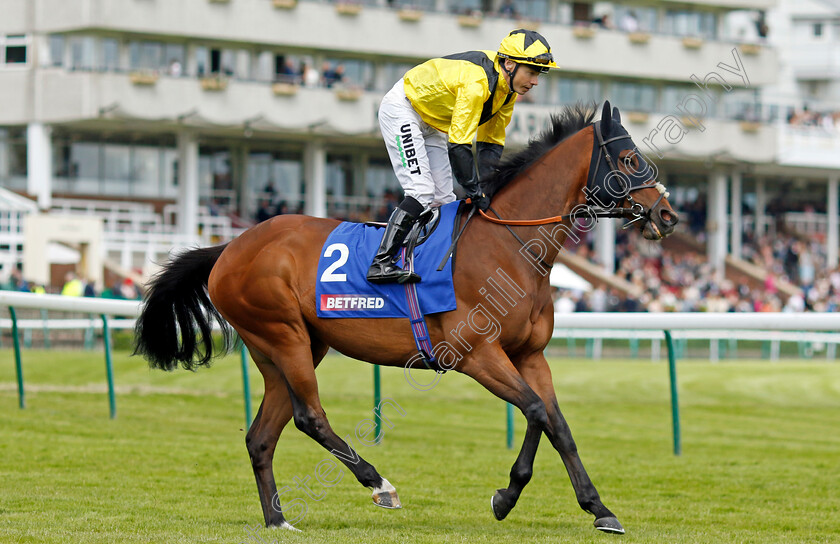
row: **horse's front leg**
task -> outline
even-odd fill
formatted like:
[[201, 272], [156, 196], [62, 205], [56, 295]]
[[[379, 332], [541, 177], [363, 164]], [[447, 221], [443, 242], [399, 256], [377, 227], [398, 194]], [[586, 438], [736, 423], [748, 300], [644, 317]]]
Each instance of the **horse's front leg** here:
[[507, 488], [497, 490], [491, 500], [491, 506], [494, 516], [499, 520], [503, 520], [516, 504], [524, 488], [532, 477], [534, 460], [541, 436], [548, 424], [546, 409], [544, 403], [519, 374], [505, 353], [497, 346], [489, 346], [480, 353], [472, 355], [458, 370], [472, 377], [495, 395], [517, 407], [525, 416], [527, 423], [525, 437], [519, 454], [510, 472], [510, 480]]
[[603, 504], [595, 487], [588, 475], [579, 456], [577, 448], [569, 427], [559, 407], [554, 390], [550, 369], [543, 354], [539, 352], [517, 361], [517, 368], [528, 384], [533, 388], [543, 401], [546, 408], [548, 420], [546, 435], [563, 460], [575, 492], [577, 501], [583, 510], [595, 515], [594, 527], [605, 532], [623, 534], [624, 529], [613, 513]]
[[491, 500], [491, 506], [493, 513], [497, 520], [503, 520], [516, 504], [524, 488], [530, 480], [532, 476], [535, 456], [543, 430], [532, 423], [528, 423], [524, 440], [518, 456], [510, 472], [510, 480], [508, 488], [498, 489]]

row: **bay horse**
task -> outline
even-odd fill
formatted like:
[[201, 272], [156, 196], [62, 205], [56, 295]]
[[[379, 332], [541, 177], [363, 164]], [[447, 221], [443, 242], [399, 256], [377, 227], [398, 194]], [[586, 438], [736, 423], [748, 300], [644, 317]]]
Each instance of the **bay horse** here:
[[[474, 217], [462, 233], [452, 271], [458, 309], [426, 316], [432, 344], [449, 348], [439, 354], [442, 367], [470, 376], [495, 395], [518, 408], [528, 421], [523, 444], [510, 473], [509, 485], [492, 495], [492, 512], [499, 521], [507, 517], [532, 475], [534, 458], [543, 433], [561, 456], [581, 508], [594, 516], [596, 529], [611, 533], [624, 533], [621, 523], [602, 502], [581, 461], [571, 433], [558, 405], [544, 351], [553, 333], [554, 315], [548, 272], [566, 238], [598, 216], [631, 217], [647, 239], [659, 239], [672, 232], [678, 220], [662, 186], [620, 122], [620, 113], [606, 102], [599, 121], [593, 122], [596, 110], [579, 106], [565, 108], [541, 137], [501, 163], [483, 185], [491, 199], [490, 212]], [[401, 507], [395, 487], [333, 431], [320, 402], [315, 370], [330, 347], [354, 359], [385, 366], [405, 366], [417, 353], [410, 326], [404, 319], [323, 319], [316, 316], [316, 272], [323, 243], [340, 221], [297, 215], [282, 215], [256, 225], [226, 245], [190, 250], [175, 257], [152, 281], [136, 329], [135, 353], [144, 355], [153, 367], [171, 371], [180, 365], [189, 370], [209, 364], [213, 356], [212, 325], [215, 319], [230, 338], [230, 325], [239, 334], [265, 381], [264, 399], [245, 437], [266, 525], [293, 529], [280, 506], [272, 465], [277, 440], [289, 420], [344, 463], [362, 485], [372, 489], [374, 504], [391, 508]], [[484, 288], [488, 271], [501, 271], [515, 293], [507, 309]], [[499, 327], [490, 338], [472, 310], [492, 307], [496, 308]], [[463, 215], [456, 222], [456, 229], [465, 222]]]

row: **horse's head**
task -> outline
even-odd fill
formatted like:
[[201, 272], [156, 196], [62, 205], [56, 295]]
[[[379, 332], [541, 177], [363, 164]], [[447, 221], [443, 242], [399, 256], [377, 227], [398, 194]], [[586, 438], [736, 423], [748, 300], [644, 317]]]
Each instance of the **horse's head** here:
[[648, 163], [639, 151], [627, 131], [622, 125], [618, 108], [612, 109], [608, 101], [604, 104], [601, 120], [594, 123], [594, 143], [586, 190], [587, 202], [591, 205], [609, 209], [621, 209], [622, 216], [631, 219], [627, 226], [635, 224], [639, 226], [644, 237], [651, 240], [658, 240], [672, 233], [679, 219], [667, 200], [668, 193], [663, 185], [657, 181], [655, 165]]

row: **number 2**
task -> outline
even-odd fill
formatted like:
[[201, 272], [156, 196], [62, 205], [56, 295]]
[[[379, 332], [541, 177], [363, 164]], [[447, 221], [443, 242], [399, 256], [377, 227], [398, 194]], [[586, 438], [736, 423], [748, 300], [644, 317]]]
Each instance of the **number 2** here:
[[328, 246], [325, 251], [324, 256], [325, 258], [329, 258], [336, 250], [340, 254], [338, 259], [324, 270], [320, 279], [321, 282], [328, 282], [347, 281], [347, 276], [343, 273], [335, 273], [336, 270], [347, 262], [349, 255], [349, 249], [344, 243], [335, 243]]

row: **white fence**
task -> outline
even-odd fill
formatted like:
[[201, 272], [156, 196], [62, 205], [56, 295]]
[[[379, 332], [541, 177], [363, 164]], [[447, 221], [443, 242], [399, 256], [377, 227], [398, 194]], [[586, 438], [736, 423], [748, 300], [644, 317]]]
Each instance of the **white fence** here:
[[[665, 338], [668, 350], [674, 449], [674, 454], [679, 455], [681, 451], [679, 407], [674, 349], [672, 339], [672, 331], [679, 331], [685, 337], [692, 335], [708, 338], [751, 338], [778, 342], [784, 339], [830, 342], [833, 347], [840, 341], [840, 314], [788, 314], [754, 313], [750, 314], [672, 313], [655, 314], [639, 313], [575, 313], [555, 315], [554, 338], [568, 338], [570, 334], [587, 334], [589, 338], [648, 338], [658, 345], [661, 338]], [[15, 319], [15, 308], [24, 308], [97, 314], [101, 316], [105, 348], [111, 418], [116, 417], [116, 407], [108, 330], [110, 325], [107, 315], [137, 317], [142, 307], [140, 302], [42, 295], [0, 291], [0, 306], [9, 307], [11, 320], [0, 320], [0, 328], [11, 328], [13, 332], [20, 408], [25, 408], [24, 384], [20, 348], [17, 335], [21, 322]], [[243, 346], [241, 353], [243, 384], [247, 425], [252, 421], [247, 356]], [[508, 405], [508, 447], [511, 448], [512, 426], [511, 407]], [[50, 327], [57, 321], [33, 320], [27, 325]], [[78, 320], [82, 328], [92, 327], [91, 320]], [[133, 320], [120, 320], [123, 327], [130, 327]]]

